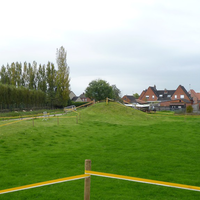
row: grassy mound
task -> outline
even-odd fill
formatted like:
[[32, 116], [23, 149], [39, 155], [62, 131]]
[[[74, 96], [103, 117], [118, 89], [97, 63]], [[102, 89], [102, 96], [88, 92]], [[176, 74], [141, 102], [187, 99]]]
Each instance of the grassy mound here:
[[98, 103], [91, 106], [86, 109], [81, 111], [81, 115], [83, 115], [83, 119], [89, 121], [95, 121], [108, 123], [117, 124], [133, 124], [134, 122], [141, 124], [145, 125], [150, 119], [153, 123], [154, 119], [151, 116], [145, 113], [134, 109], [129, 107], [127, 107], [118, 103], [112, 102], [110, 102], [107, 106], [106, 103]]

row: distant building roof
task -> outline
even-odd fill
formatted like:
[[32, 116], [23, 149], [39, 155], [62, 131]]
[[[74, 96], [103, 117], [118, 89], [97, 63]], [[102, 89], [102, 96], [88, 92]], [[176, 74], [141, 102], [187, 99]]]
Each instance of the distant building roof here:
[[71, 100], [75, 102], [82, 102], [81, 98], [79, 97], [73, 97]]
[[76, 96], [73, 91], [70, 91], [70, 92], [69, 96], [71, 100], [75, 97], [76, 97]]
[[130, 104], [131, 103], [136, 103], [136, 100], [134, 96], [132, 95], [125, 95], [121, 98], [126, 101], [128, 100]]
[[85, 95], [85, 93], [83, 93], [78, 97], [83, 98], [87, 98]]
[[158, 96], [157, 96], [159, 101], [166, 101], [171, 100], [172, 95], [173, 95], [176, 90], [168, 90], [164, 89], [166, 90], [158, 90], [157, 92]]

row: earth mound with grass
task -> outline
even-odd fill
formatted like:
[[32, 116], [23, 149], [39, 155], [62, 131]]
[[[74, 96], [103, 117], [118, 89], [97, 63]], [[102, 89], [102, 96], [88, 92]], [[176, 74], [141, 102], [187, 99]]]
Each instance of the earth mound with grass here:
[[88, 108], [81, 111], [81, 115], [85, 116], [83, 118], [83, 119], [93, 121], [97, 121], [110, 123], [119, 124], [131, 124], [135, 122], [133, 121], [136, 121], [144, 122], [151, 118], [151, 116], [138, 110], [136, 110], [133, 108], [127, 107], [119, 103], [113, 102], [109, 102], [107, 105], [104, 101], [103, 103], [99, 103], [95, 104], [92, 106], [88, 107]]

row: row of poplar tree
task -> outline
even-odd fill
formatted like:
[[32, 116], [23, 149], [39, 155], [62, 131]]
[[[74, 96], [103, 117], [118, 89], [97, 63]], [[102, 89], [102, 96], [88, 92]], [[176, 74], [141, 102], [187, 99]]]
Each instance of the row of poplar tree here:
[[67, 64], [67, 54], [64, 47], [60, 47], [56, 53], [56, 57], [57, 69], [53, 63], [49, 62], [45, 65], [38, 64], [34, 61], [32, 64], [26, 62], [22, 63], [16, 62], [11, 63], [11, 65], [7, 64], [6, 66], [3, 65], [0, 70], [0, 105], [2, 108], [17, 107], [21, 108], [32, 107], [40, 107], [44, 105], [50, 105], [62, 107], [67, 105], [69, 100], [69, 86], [70, 88], [69, 79], [69, 67]]

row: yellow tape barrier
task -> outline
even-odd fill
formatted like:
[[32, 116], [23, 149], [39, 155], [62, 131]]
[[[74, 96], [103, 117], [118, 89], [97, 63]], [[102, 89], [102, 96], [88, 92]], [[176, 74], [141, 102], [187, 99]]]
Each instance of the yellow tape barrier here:
[[[72, 118], [76, 118], [76, 116], [63, 117], [59, 117], [58, 115], [59, 120], [60, 119]], [[52, 118], [51, 116], [50, 118]]]
[[[1, 118], [6, 119], [18, 119], [30, 117], [42, 116], [45, 114], [41, 113], [37, 113], [39, 114], [31, 115], [23, 115], [19, 116], [7, 117], [0, 117], [1, 120]], [[46, 113], [46, 115], [49, 115], [49, 113]]]
[[74, 180], [83, 179], [89, 177], [90, 177], [90, 175], [105, 177], [110, 178], [125, 180], [130, 181], [143, 183], [157, 185], [168, 187], [183, 189], [187, 190], [191, 190], [200, 192], [200, 187], [196, 186], [185, 185], [181, 184], [166, 182], [154, 180], [140, 178], [127, 176], [112, 174], [100, 172], [92, 171], [87, 171], [86, 169], [85, 174], [81, 175], [74, 176], [63, 178], [53, 180], [37, 183], [32, 184], [18, 187], [8, 189], [0, 190], [0, 194], [3, 194], [17, 191], [29, 189], [43, 186], [70, 181]]
[[124, 180], [137, 182], [150, 184], [163, 186], [175, 188], [190, 190], [196, 191], [200, 192], [200, 187], [196, 186], [185, 185], [181, 184], [166, 182], [153, 180], [140, 178], [133, 177], [120, 175], [105, 173], [93, 171], [85, 171], [86, 174], [98, 176], [112, 178]]
[[0, 190], [0, 194], [3, 194], [17, 191], [29, 189], [43, 186], [50, 185], [54, 184], [59, 183], [70, 181], [81, 179], [83, 179], [90, 176], [91, 175], [84, 174], [82, 175], [72, 176], [70, 177], [62, 178], [49, 181], [42, 182], [28, 185], [18, 187], [2, 190]]
[[92, 102], [89, 102], [85, 104], [78, 106], [77, 109], [82, 107], [87, 106], [91, 104], [94, 104], [94, 101], [90, 101]]
[[24, 118], [26, 119], [17, 120], [13, 122], [11, 122], [4, 124], [0, 125], [0, 127], [8, 125], [22, 121], [27, 120], [33, 119], [31, 118]]
[[[14, 123], [20, 122], [26, 120], [37, 119], [38, 118], [42, 118], [45, 116], [40, 116], [38, 117], [25, 118], [18, 120], [14, 121], [4, 124], [0, 125], [0, 127], [6, 126]], [[56, 116], [57, 117], [60, 119], [63, 118], [61, 119], [70, 118], [76, 118], [76, 116], [70, 116], [64, 117]], [[55, 118], [55, 116], [53, 116], [49, 117], [47, 118]]]

